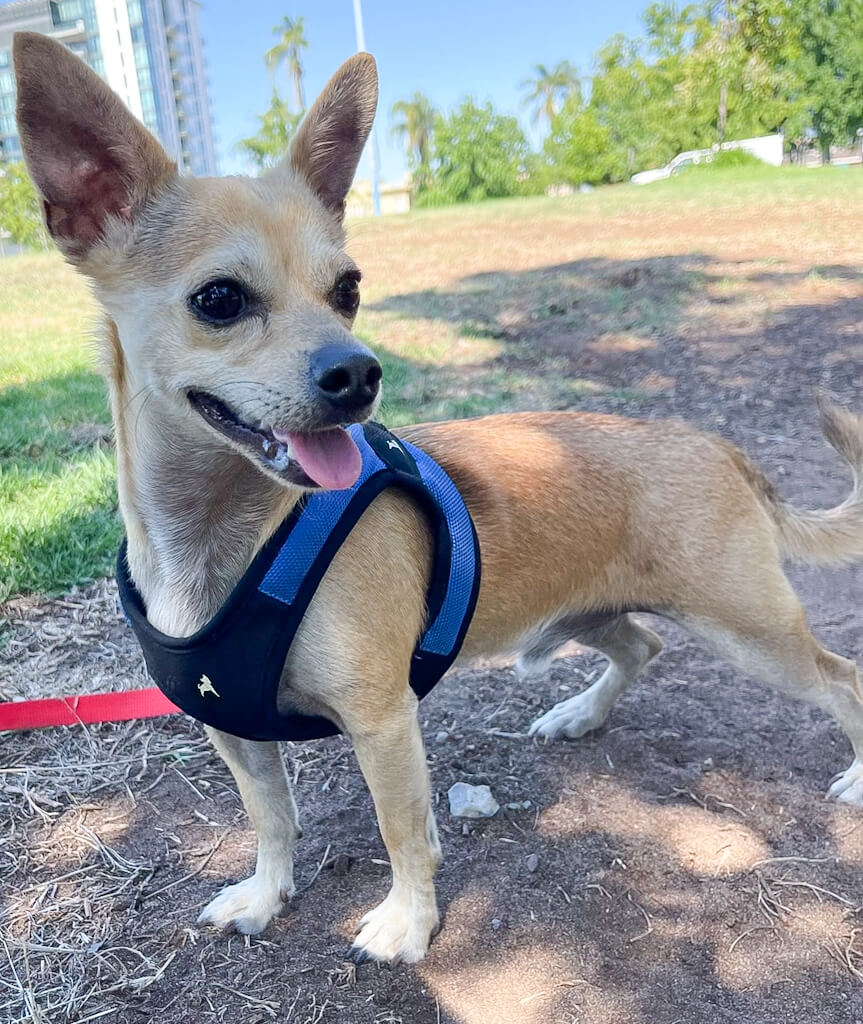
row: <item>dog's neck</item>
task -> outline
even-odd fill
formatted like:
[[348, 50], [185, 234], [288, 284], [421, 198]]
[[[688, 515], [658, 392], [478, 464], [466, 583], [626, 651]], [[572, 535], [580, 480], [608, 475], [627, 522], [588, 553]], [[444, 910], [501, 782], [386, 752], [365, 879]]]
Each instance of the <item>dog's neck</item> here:
[[207, 622], [222, 605], [260, 547], [289, 512], [301, 492], [287, 489], [268, 478], [247, 460], [201, 428], [191, 413], [176, 412], [156, 395], [137, 395], [126, 375], [111, 374], [111, 399], [117, 447], [118, 495], [128, 540], [128, 558], [131, 575], [143, 598], [150, 623], [169, 636], [189, 636]]

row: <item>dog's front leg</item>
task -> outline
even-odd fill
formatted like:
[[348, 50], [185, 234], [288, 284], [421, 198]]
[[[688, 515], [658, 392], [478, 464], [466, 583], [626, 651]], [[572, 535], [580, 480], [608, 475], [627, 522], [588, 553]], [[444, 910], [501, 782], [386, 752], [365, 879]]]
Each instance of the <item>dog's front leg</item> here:
[[391, 710], [384, 721], [373, 728], [351, 730], [351, 739], [374, 802], [380, 830], [389, 855], [392, 869], [392, 887], [386, 899], [362, 919], [354, 945], [359, 958], [367, 956], [386, 961], [416, 962], [422, 959], [438, 922], [433, 876], [442, 856], [431, 809], [429, 775], [417, 714], [417, 701], [410, 692], [399, 707]]
[[239, 883], [226, 887], [208, 904], [199, 917], [199, 922], [246, 934], [256, 934], [264, 930], [294, 893], [293, 872], [293, 850], [301, 834], [295, 804], [277, 743], [244, 740], [208, 727], [210, 738], [230, 769], [237, 783], [246, 810], [257, 833], [258, 849], [254, 875]]

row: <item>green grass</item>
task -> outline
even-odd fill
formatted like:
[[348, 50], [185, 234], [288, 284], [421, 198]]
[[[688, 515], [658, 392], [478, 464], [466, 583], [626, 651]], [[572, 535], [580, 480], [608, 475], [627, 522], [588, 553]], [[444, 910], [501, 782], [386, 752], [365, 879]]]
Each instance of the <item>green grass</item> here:
[[[459, 396], [438, 394], [429, 380], [429, 372], [384, 350], [378, 349], [377, 354], [381, 363], [386, 384], [379, 417], [381, 421], [393, 428], [420, 421], [472, 417], [494, 412], [512, 396], [507, 384], [493, 378], [486, 381], [491, 393], [472, 393]], [[370, 345], [374, 345], [373, 339], [365, 338]]]
[[99, 439], [110, 425], [104, 386], [94, 367], [94, 353], [84, 334], [95, 310], [83, 283], [53, 255], [28, 255], [1, 261], [3, 286], [0, 290], [0, 602], [12, 594], [29, 591], [56, 592], [108, 572], [120, 531], [116, 510], [113, 455]]
[[506, 222], [537, 217], [553, 217], [571, 210], [575, 203], [582, 214], [595, 215], [599, 218], [614, 215], [668, 210], [678, 205], [681, 200], [693, 200], [697, 206], [705, 208], [750, 206], [753, 202], [780, 200], [787, 202], [802, 202], [850, 199], [859, 202], [863, 191], [863, 170], [858, 166], [829, 166], [818, 168], [787, 166], [777, 168], [761, 163], [754, 166], [728, 167], [698, 166], [678, 175], [643, 186], [633, 186], [627, 183], [599, 187], [589, 194], [553, 198], [539, 197], [489, 200], [476, 205], [463, 205], [415, 211], [409, 216], [416, 224], [431, 218], [449, 218], [454, 228], [461, 222]]

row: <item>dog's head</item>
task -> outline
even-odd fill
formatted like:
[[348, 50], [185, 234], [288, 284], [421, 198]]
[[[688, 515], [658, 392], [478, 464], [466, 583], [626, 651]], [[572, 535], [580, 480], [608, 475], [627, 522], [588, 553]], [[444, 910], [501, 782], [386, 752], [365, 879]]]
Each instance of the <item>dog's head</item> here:
[[339, 68], [306, 116], [282, 164], [259, 178], [198, 179], [179, 176], [168, 155], [97, 75], [61, 45], [34, 33], [16, 35], [14, 56], [18, 85], [18, 123], [26, 163], [43, 200], [47, 228], [64, 255], [90, 278], [121, 343], [122, 372], [129, 395], [147, 394], [171, 424], [179, 423], [199, 441], [231, 445], [276, 479], [292, 485], [340, 488], [352, 485], [360, 470], [359, 452], [342, 426], [371, 417], [379, 399], [381, 369], [376, 359], [350, 332], [359, 302], [359, 270], [344, 251], [343, 219], [345, 199], [375, 114], [378, 81], [373, 57], [361, 53]]

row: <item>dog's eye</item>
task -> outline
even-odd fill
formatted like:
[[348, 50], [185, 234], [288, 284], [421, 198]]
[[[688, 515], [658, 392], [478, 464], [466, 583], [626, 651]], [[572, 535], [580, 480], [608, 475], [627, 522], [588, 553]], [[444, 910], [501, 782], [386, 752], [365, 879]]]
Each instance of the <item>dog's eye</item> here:
[[358, 271], [351, 271], [341, 276], [336, 282], [331, 297], [332, 304], [340, 312], [348, 316], [354, 316], [360, 304], [360, 292], [359, 287], [360, 275]]
[[248, 297], [240, 285], [233, 281], [222, 279], [207, 283], [204, 287], [190, 297], [190, 301], [193, 311], [203, 319], [211, 322], [228, 323], [237, 319], [244, 311], [248, 303]]

